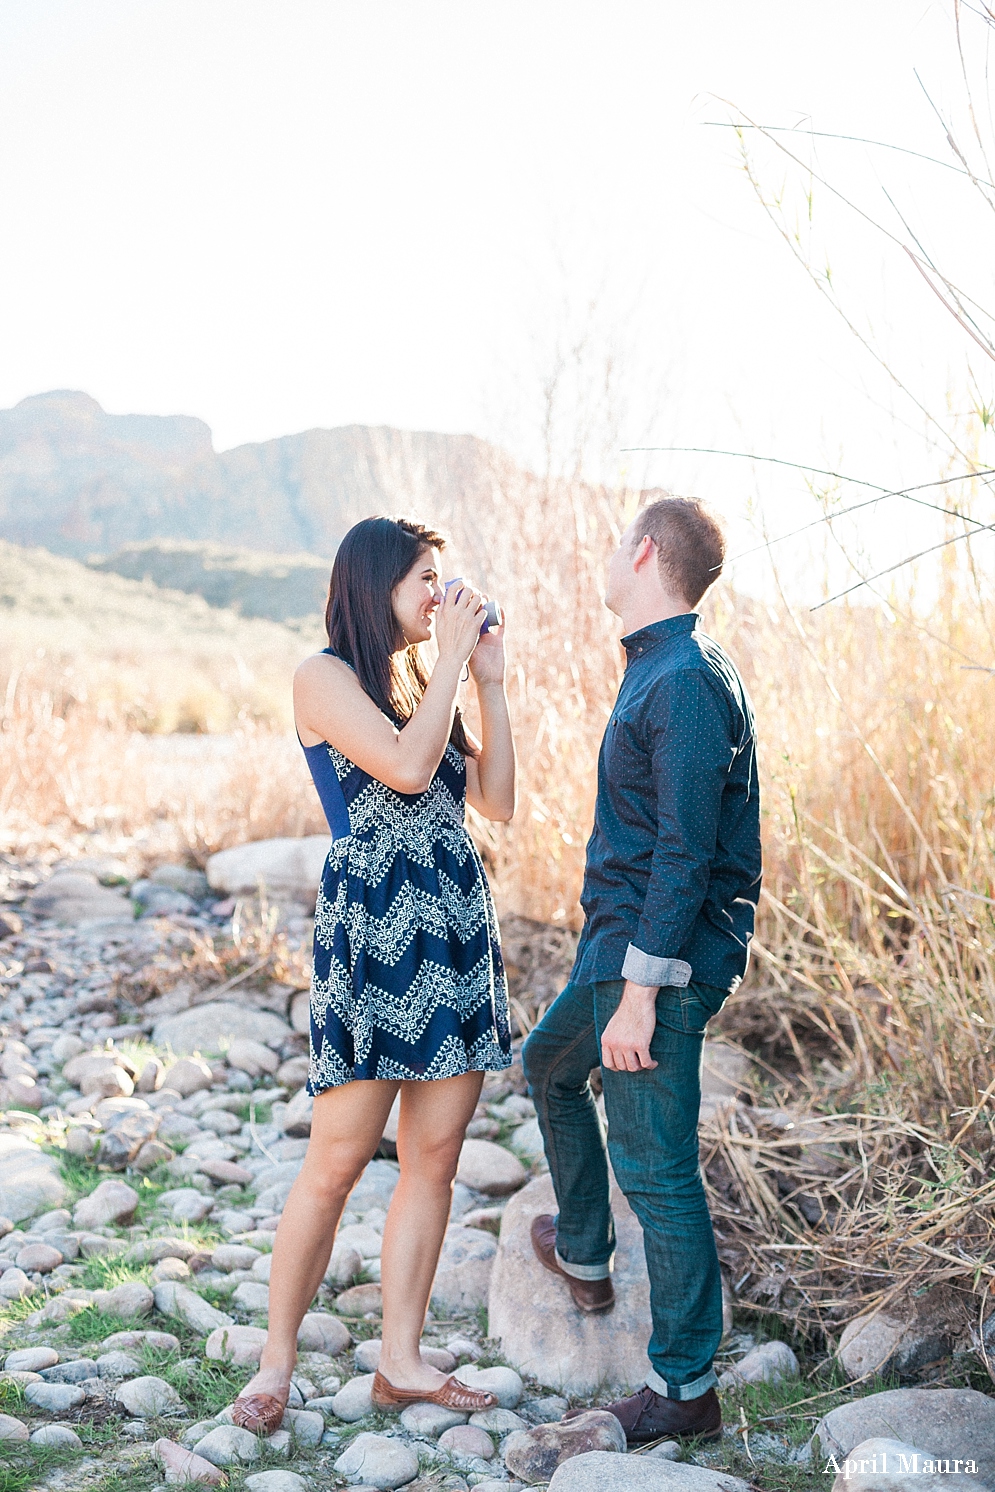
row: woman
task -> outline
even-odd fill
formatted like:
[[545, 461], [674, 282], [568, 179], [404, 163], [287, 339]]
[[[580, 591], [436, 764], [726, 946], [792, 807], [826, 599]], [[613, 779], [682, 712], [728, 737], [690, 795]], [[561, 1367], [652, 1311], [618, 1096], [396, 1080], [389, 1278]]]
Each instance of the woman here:
[[[309, 1148], [277, 1229], [270, 1282], [269, 1330], [259, 1369], [234, 1406], [234, 1423], [268, 1434], [280, 1424], [296, 1359], [296, 1332], [323, 1278], [345, 1200], [379, 1144], [395, 1095], [401, 1092], [397, 1150], [401, 1170], [384, 1229], [382, 1253], [383, 1345], [372, 1397], [381, 1409], [428, 1401], [471, 1412], [495, 1405], [494, 1396], [471, 1390], [421, 1361], [419, 1343], [451, 1204], [452, 1187], [465, 1130], [478, 1102], [484, 1074], [511, 1063], [506, 987], [496, 922], [482, 862], [464, 827], [464, 800], [491, 820], [508, 821], [515, 807], [515, 757], [504, 687], [503, 625], [481, 634], [483, 597], [470, 586], [439, 587], [441, 536], [413, 522], [376, 517], [356, 524], [344, 538], [334, 561], [326, 618], [329, 647], [298, 668], [294, 693], [297, 730], [333, 835], [316, 907], [309, 1088], [315, 1099]], [[480, 702], [481, 743], [466, 729], [455, 697], [467, 664]], [[434, 634], [439, 657], [429, 676], [418, 648]]]

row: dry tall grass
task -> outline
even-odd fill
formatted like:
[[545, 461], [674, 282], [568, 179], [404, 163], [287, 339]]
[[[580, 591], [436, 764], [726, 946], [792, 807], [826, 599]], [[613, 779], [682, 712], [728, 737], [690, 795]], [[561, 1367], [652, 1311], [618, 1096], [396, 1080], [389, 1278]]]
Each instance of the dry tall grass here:
[[[763, 1077], [752, 1112], [720, 1113], [705, 1130], [713, 1204], [724, 1252], [746, 1303], [781, 1312], [805, 1328], [831, 1332], [864, 1302], [883, 1302], [892, 1288], [943, 1280], [980, 1295], [995, 1278], [995, 1087], [992, 1058], [995, 1012], [993, 757], [995, 685], [991, 661], [991, 600], [951, 568], [926, 624], [877, 606], [837, 606], [813, 615], [717, 590], [706, 606], [706, 624], [737, 659], [755, 702], [762, 745], [766, 877], [752, 973], [720, 1018], [724, 1034], [759, 1057]], [[207, 740], [137, 734], [126, 702], [84, 685], [108, 670], [89, 639], [85, 655], [6, 656], [10, 686], [0, 739], [0, 807], [9, 845], [139, 842], [148, 858], [180, 853], [194, 860], [240, 839], [319, 831], [323, 824], [296, 745], [278, 715], [246, 722], [239, 668], [208, 668], [191, 659], [180, 636], [158, 649], [153, 689], [181, 680], [186, 699], [202, 688], [212, 710], [235, 728]], [[476, 825], [503, 909], [567, 931], [578, 924], [577, 897], [591, 815], [598, 743], [621, 676], [616, 624], [599, 601], [604, 560], [635, 498], [569, 483], [535, 483], [513, 492], [455, 539], [453, 562], [486, 555], [484, 581], [508, 606], [511, 703], [521, 760], [521, 808], [512, 826]], [[520, 991], [519, 1022], [527, 1026], [551, 995], [548, 979]], [[817, 1126], [784, 1131], [780, 1117], [758, 1112], [790, 1102]], [[145, 649], [123, 658], [119, 643], [115, 667], [142, 672]]]

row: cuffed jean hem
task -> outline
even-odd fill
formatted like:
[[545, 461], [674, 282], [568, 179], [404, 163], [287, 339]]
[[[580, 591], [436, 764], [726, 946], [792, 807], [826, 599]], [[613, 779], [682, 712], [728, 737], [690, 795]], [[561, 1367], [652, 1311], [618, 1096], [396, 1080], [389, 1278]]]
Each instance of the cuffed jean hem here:
[[685, 1401], [698, 1398], [716, 1385], [718, 1380], [713, 1368], [709, 1368], [706, 1372], [690, 1383], [679, 1385], [669, 1385], [665, 1379], [651, 1369], [646, 1379], [646, 1385], [659, 1394], [672, 1400]]
[[556, 1262], [565, 1273], [578, 1280], [593, 1281], [609, 1278], [613, 1271], [614, 1253], [605, 1264], [585, 1265], [572, 1264], [566, 1261], [561, 1257], [558, 1251], [554, 1251]]

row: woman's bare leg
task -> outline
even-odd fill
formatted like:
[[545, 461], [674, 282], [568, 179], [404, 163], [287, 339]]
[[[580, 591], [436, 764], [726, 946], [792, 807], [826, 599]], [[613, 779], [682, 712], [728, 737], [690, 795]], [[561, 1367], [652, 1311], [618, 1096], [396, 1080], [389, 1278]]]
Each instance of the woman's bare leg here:
[[276, 1233], [270, 1282], [268, 1337], [261, 1355], [259, 1371], [241, 1393], [268, 1393], [285, 1401], [296, 1360], [298, 1328], [316, 1293], [327, 1267], [338, 1223], [350, 1191], [379, 1145], [398, 1084], [392, 1081], [358, 1080], [321, 1093], [314, 1101], [311, 1135], [303, 1165], [289, 1195]]
[[484, 1074], [477, 1072], [434, 1081], [403, 1082], [397, 1145], [401, 1176], [392, 1198], [385, 1226], [382, 1251], [383, 1337], [380, 1370], [394, 1387], [435, 1391], [447, 1376], [421, 1362], [419, 1345], [432, 1285], [451, 1207], [453, 1185], [465, 1132], [479, 1099]]

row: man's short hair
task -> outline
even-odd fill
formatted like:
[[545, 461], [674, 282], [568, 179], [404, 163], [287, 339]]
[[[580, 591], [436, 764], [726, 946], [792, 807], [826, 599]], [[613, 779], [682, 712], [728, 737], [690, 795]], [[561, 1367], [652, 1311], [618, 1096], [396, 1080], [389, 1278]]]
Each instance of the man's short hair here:
[[704, 502], [696, 498], [669, 496], [652, 502], [637, 515], [637, 523], [632, 542], [636, 545], [646, 535], [656, 544], [661, 575], [670, 590], [680, 595], [690, 607], [696, 606], [710, 586], [721, 574], [725, 556], [725, 537], [719, 521]]

